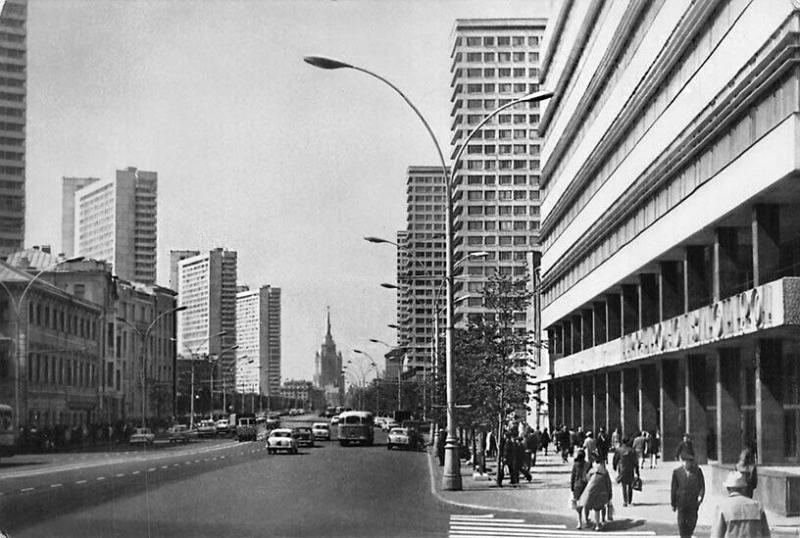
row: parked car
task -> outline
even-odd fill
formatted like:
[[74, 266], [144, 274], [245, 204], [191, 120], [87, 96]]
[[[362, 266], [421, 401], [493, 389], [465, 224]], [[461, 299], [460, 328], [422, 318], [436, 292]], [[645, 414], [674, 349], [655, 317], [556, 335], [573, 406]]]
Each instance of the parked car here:
[[267, 450], [269, 454], [273, 454], [279, 451], [283, 451], [292, 454], [298, 454], [298, 448], [297, 441], [295, 438], [292, 429], [284, 428], [278, 428], [271, 431], [267, 439]]
[[230, 427], [228, 419], [218, 419], [215, 424], [217, 431], [217, 435], [226, 435], [230, 432]]
[[217, 430], [216, 423], [212, 420], [202, 420], [197, 428], [199, 437], [215, 437], [217, 434]]
[[317, 422], [313, 423], [311, 428], [313, 436], [315, 440], [323, 440], [330, 441], [330, 427], [328, 423], [324, 422]]
[[314, 436], [310, 427], [294, 427], [294, 435], [297, 441], [298, 446], [305, 446], [314, 447]]
[[419, 450], [423, 448], [424, 444], [422, 436], [413, 428], [392, 428], [389, 433], [387, 440], [387, 448], [390, 450], [395, 447], [408, 450]]
[[136, 428], [130, 438], [128, 442], [132, 445], [136, 444], [151, 445], [154, 443], [155, 438], [155, 434], [148, 428]]
[[197, 435], [197, 432], [195, 430], [191, 430], [188, 426], [181, 424], [172, 427], [168, 430], [169, 434], [169, 443], [189, 443], [191, 439]]

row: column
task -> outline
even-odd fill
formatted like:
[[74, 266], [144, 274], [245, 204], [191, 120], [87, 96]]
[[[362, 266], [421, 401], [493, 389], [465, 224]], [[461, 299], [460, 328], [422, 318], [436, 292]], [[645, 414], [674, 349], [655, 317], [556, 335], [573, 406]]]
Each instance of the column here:
[[606, 297], [606, 323], [607, 333], [606, 341], [611, 341], [620, 338], [622, 334], [621, 301], [621, 296], [618, 294], [608, 294]]
[[780, 265], [780, 218], [779, 206], [774, 204], [756, 204], [753, 209], [752, 216], [753, 271], [754, 279], [754, 287], [763, 284], [777, 278]]
[[686, 360], [685, 377], [687, 412], [687, 429], [690, 433], [694, 447], [697, 464], [707, 464], [707, 437], [708, 427], [705, 404], [706, 398], [706, 391], [709, 387], [713, 387], [712, 380], [706, 379], [705, 360], [705, 355], [689, 355]]
[[684, 261], [684, 268], [683, 272], [684, 276], [684, 312], [694, 310], [711, 302], [711, 295], [710, 268], [711, 260], [706, 258], [706, 246], [691, 245], [686, 247]]
[[660, 262], [660, 272], [658, 276], [659, 306], [660, 320], [665, 320], [679, 315], [684, 312], [683, 295], [684, 297], [683, 264], [680, 262], [672, 261]]
[[661, 410], [660, 423], [662, 438], [662, 454], [664, 461], [673, 461], [683, 433], [680, 404], [680, 392], [683, 387], [683, 383], [679, 381], [679, 359], [666, 359], [659, 362], [660, 379], [660, 406]]
[[573, 329], [571, 321], [569, 319], [565, 319], [562, 323], [563, 331], [563, 356], [568, 356], [573, 353], [572, 340], [572, 333]]
[[652, 432], [659, 428], [659, 379], [656, 364], [647, 364], [639, 367], [639, 401], [640, 405], [639, 414], [640, 418], [639, 429]]
[[587, 376], [583, 376], [581, 381], [582, 385], [582, 404], [583, 404], [581, 420], [581, 424], [585, 430], [594, 430], [594, 419], [593, 412], [594, 408], [593, 403], [593, 376], [589, 375]]
[[621, 308], [622, 334], [627, 334], [640, 330], [638, 285], [623, 284], [621, 287]]
[[594, 345], [599, 345], [607, 342], [606, 310], [606, 301], [592, 302], [593, 309], [592, 307], [593, 322], [592, 320]]
[[736, 228], [728, 227], [715, 228], [715, 239], [713, 251], [713, 277], [712, 284], [713, 300], [718, 301], [733, 294], [738, 284], [738, 234]]
[[638, 399], [639, 389], [638, 368], [624, 368], [622, 372], [621, 380], [622, 384], [621, 389], [621, 401], [622, 433], [623, 437], [627, 436], [631, 436], [638, 430], [639, 422], [639, 404]]
[[581, 425], [581, 419], [583, 410], [582, 407], [582, 382], [581, 378], [572, 378], [572, 412], [570, 424], [576, 427]]
[[580, 314], [572, 316], [572, 352], [577, 353], [583, 349], [583, 334], [585, 329], [583, 325], [583, 317]]
[[558, 386], [558, 382], [551, 382], [547, 389], [548, 411], [548, 423], [550, 431], [552, 431], [553, 427], [560, 422], [559, 417], [560, 406], [557, 394]]
[[782, 341], [777, 339], [760, 339], [755, 347], [756, 373], [756, 416], [757, 450], [761, 463], [784, 463], [784, 412], [782, 402]]
[[718, 348], [715, 353], [718, 363], [716, 371], [717, 399], [716, 421], [717, 425], [717, 449], [720, 463], [727, 464], [736, 463], [741, 449], [741, 416], [740, 406], [741, 398], [740, 391], [741, 383], [740, 350], [736, 348]]
[[607, 426], [609, 434], [616, 428], [622, 429], [621, 410], [620, 395], [621, 397], [621, 383], [619, 370], [615, 370], [606, 372], [606, 380], [607, 410], [608, 422]]
[[658, 275], [651, 273], [643, 273], [639, 275], [640, 281], [638, 287], [639, 303], [638, 314], [640, 321], [640, 327], [645, 327], [653, 325], [660, 322]]
[[607, 377], [605, 373], [604, 373], [594, 375], [595, 414], [595, 425], [598, 429], [601, 426], [606, 427], [607, 433], [609, 423], [607, 401]]
[[594, 345], [593, 310], [589, 309], [581, 309], [582, 339], [582, 349], [591, 349]]

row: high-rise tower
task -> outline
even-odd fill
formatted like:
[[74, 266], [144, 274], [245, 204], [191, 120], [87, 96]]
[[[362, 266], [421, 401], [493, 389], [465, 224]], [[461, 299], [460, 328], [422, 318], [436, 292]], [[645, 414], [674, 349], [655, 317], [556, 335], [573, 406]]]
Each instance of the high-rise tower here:
[[26, 30], [27, 4], [26, 0], [8, 0], [0, 3], [0, 207], [2, 214], [0, 221], [0, 258], [4, 259], [9, 253], [24, 249], [25, 213], [25, 190], [26, 92], [27, 71], [26, 50]]
[[61, 251], [67, 258], [73, 257], [75, 250], [75, 192], [94, 182], [99, 181], [99, 178], [87, 177], [62, 177], [62, 227], [61, 232], [62, 236]]
[[[465, 259], [457, 271], [464, 276], [456, 285], [466, 289], [468, 298], [456, 305], [456, 323], [483, 315], [481, 291], [489, 278], [495, 271], [521, 278], [526, 274], [526, 253], [538, 249], [540, 167], [539, 163], [540, 141], [538, 137], [539, 102], [519, 104], [500, 113], [482, 128], [470, 142], [454, 175], [455, 180], [454, 245], [456, 259], [463, 259], [471, 253], [486, 251], [488, 256]], [[458, 152], [461, 142], [487, 114], [510, 101], [539, 90], [539, 44], [547, 19], [462, 19], [455, 22], [451, 70], [452, 158]], [[516, 323], [519, 328], [524, 328], [524, 314], [520, 313]]]
[[328, 309], [327, 318], [327, 328], [325, 338], [320, 350], [316, 353], [315, 360], [315, 367], [314, 384], [325, 391], [326, 400], [328, 404], [340, 405], [344, 397], [344, 377], [342, 372], [343, 362], [341, 352], [337, 351], [336, 344], [332, 336], [331, 329], [330, 312]]
[[236, 389], [243, 393], [256, 393], [271, 396], [279, 396], [281, 373], [281, 290], [267, 285], [255, 290], [239, 291], [236, 296], [236, 336], [239, 347], [236, 351], [237, 362], [236, 367]]

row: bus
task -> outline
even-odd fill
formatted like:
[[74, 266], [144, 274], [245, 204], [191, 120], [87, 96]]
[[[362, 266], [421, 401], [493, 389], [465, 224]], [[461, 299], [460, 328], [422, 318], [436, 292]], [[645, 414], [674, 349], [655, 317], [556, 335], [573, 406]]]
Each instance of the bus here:
[[364, 411], [345, 411], [339, 414], [338, 431], [338, 438], [340, 445], [347, 446], [353, 443], [358, 443], [370, 446], [374, 443], [374, 418], [371, 412]]
[[0, 457], [7, 456], [13, 456], [17, 449], [18, 433], [14, 427], [13, 412], [11, 405], [0, 404]]

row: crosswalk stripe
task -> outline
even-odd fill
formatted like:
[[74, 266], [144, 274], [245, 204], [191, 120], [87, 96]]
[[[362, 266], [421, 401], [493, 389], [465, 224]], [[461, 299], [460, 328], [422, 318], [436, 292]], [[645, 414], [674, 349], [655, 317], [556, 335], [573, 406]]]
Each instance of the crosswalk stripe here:
[[[543, 524], [528, 523], [523, 519], [513, 519], [495, 518], [494, 514], [463, 515], [451, 514], [450, 516], [448, 537], [453, 538], [543, 538], [547, 537], [568, 538], [586, 537], [586, 529], [568, 530], [566, 525]], [[634, 530], [628, 531], [612, 531], [605, 528], [602, 535], [607, 538], [637, 538], [651, 537], [657, 534], [653, 531]]]

